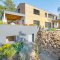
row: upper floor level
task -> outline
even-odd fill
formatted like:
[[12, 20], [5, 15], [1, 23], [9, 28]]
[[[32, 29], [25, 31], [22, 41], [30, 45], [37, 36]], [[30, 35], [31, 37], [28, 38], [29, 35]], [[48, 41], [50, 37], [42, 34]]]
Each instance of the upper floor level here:
[[57, 20], [57, 15], [50, 13], [42, 9], [37, 8], [28, 4], [24, 3], [20, 3], [17, 7], [17, 11], [18, 13], [22, 13], [26, 15], [27, 17], [27, 15], [31, 16], [40, 17], [47, 18], [49, 20]]

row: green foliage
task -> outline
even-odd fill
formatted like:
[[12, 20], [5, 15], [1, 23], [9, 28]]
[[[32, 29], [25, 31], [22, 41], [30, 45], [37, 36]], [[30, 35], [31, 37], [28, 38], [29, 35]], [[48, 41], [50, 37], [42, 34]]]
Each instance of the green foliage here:
[[0, 21], [2, 21], [3, 11], [0, 10]]
[[14, 11], [16, 10], [15, 5], [13, 2], [13, 0], [2, 0], [2, 2], [4, 5], [5, 6], [1, 5], [0, 6], [0, 10], [3, 10]]
[[20, 52], [23, 47], [23, 43], [21, 42], [17, 42], [13, 44], [6, 44], [1, 47], [0, 48], [0, 59], [4, 57], [4, 56], [10, 58], [8, 57], [12, 57], [18, 52]]
[[4, 10], [4, 6], [0, 5], [0, 10]]
[[14, 48], [15, 47], [11, 47], [9, 48], [4, 50], [4, 55], [8, 57], [11, 57], [15, 55], [16, 51]]
[[55, 28], [50, 28], [49, 32], [50, 31], [55, 31], [57, 29]]
[[20, 52], [23, 47], [23, 42], [16, 42], [16, 43], [12, 45], [15, 49], [18, 54], [19, 50]]
[[3, 22], [4, 21], [0, 20], [0, 24], [3, 24]]

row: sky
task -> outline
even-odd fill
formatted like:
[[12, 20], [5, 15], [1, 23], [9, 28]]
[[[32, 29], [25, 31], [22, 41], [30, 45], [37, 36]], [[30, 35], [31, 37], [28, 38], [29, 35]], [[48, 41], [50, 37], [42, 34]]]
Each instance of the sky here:
[[[19, 3], [27, 3], [38, 8], [42, 9], [54, 14], [58, 14], [59, 12], [57, 10], [59, 6], [60, 8], [60, 0], [13, 0], [17, 7]], [[0, 4], [2, 4], [1, 1]]]
[[16, 6], [20, 3], [27, 3], [38, 8], [42, 9], [55, 14], [56, 14], [60, 13], [57, 11], [58, 7], [60, 7], [60, 0], [14, 0], [14, 2], [16, 5]]

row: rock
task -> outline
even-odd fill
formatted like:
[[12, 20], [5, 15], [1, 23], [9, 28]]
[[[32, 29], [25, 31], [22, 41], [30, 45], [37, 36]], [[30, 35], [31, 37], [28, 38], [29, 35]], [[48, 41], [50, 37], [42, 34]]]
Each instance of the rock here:
[[48, 50], [48, 52], [49, 52], [53, 55], [57, 55], [55, 56], [60, 57], [60, 31], [51, 31], [53, 32], [49, 31], [45, 31], [41, 30], [43, 31], [39, 30], [37, 34], [36, 44], [38, 45], [39, 52], [44, 50]]

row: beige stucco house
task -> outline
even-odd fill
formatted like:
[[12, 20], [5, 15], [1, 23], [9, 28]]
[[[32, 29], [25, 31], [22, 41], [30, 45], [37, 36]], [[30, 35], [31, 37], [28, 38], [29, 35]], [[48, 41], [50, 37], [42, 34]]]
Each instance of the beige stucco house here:
[[17, 7], [17, 8], [16, 12], [14, 12], [4, 11], [3, 18], [2, 17], [3, 22], [7, 22], [5, 23], [9, 24], [13, 22], [16, 24], [20, 24], [29, 25], [37, 25], [42, 28], [49, 28], [53, 27], [52, 20], [54, 21], [57, 20], [57, 15], [53, 14], [41, 9], [35, 7], [25, 3], [20, 3]]
[[24, 18], [25, 24], [35, 24], [43, 28], [47, 27], [51, 27], [52, 26], [51, 22], [52, 20], [56, 20], [57, 19], [57, 15], [53, 14], [41, 9], [35, 7], [28, 4], [22, 3], [20, 3], [17, 7], [17, 12], [20, 13], [25, 14], [25, 20]]

